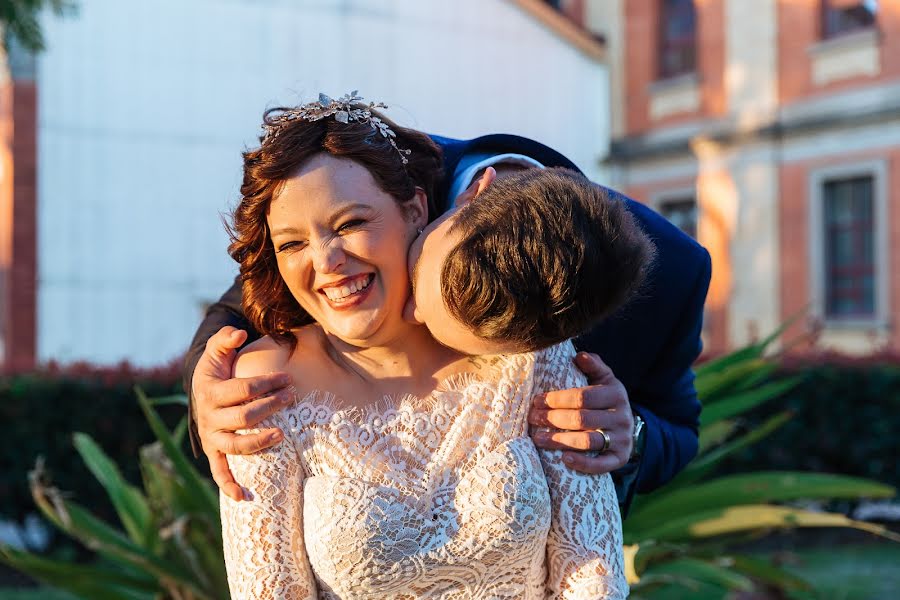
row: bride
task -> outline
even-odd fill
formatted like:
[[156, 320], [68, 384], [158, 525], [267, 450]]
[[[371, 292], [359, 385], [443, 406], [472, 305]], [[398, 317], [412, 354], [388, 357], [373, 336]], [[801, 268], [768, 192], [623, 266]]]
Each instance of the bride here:
[[235, 598], [625, 598], [620, 515], [611, 477], [579, 474], [561, 464], [559, 451], [537, 451], [527, 433], [528, 404], [536, 393], [585, 385], [569, 342], [536, 352], [500, 355], [493, 361], [476, 361], [436, 342], [426, 328], [402, 318], [409, 287], [406, 252], [428, 221], [429, 203], [440, 168], [440, 151], [425, 134], [396, 126], [354, 97], [267, 113], [262, 146], [245, 153], [241, 202], [233, 214], [231, 254], [241, 265], [244, 310], [255, 327], [267, 335], [243, 350], [236, 360], [234, 377], [247, 377], [285, 370], [295, 383], [294, 402], [259, 427], [280, 427], [286, 442], [257, 454], [228, 457], [234, 477], [246, 488], [243, 503], [220, 496], [228, 583]]

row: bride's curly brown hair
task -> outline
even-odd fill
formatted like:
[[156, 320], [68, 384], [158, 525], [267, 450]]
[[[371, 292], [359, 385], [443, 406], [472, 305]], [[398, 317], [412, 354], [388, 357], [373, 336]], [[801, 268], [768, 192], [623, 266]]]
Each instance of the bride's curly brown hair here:
[[[242, 286], [242, 305], [245, 316], [257, 331], [293, 348], [297, 342], [290, 330], [313, 322], [312, 318], [301, 308], [279, 273], [266, 217], [271, 202], [287, 181], [311, 158], [322, 153], [355, 161], [367, 169], [380, 189], [394, 198], [400, 206], [413, 198], [417, 187], [422, 188], [428, 198], [429, 218], [435, 217], [434, 193], [441, 176], [442, 155], [439, 147], [424, 133], [397, 125], [376, 111], [371, 111], [395, 131], [397, 147], [410, 150], [407, 164], [403, 164], [400, 154], [387, 138], [366, 123], [342, 123], [330, 117], [316, 121], [296, 120], [279, 125], [277, 135], [262, 138], [260, 147], [243, 152], [243, 177], [240, 201], [226, 226], [231, 239], [227, 252], [239, 263]], [[270, 124], [288, 108], [273, 108], [264, 113], [264, 123]]]

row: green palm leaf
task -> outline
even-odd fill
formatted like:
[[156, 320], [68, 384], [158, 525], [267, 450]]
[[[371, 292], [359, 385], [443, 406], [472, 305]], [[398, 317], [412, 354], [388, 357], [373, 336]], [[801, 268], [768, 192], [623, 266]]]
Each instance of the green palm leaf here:
[[146, 498], [138, 489], [125, 481], [116, 465], [88, 435], [76, 432], [73, 436], [73, 443], [87, 467], [104, 488], [123, 525], [131, 540], [137, 544], [152, 547], [156, 544], [157, 533]]
[[640, 513], [629, 517], [629, 530], [634, 536], [654, 529], [657, 524], [711, 509], [732, 507], [742, 505], [789, 501], [803, 499], [874, 498], [891, 498], [897, 493], [893, 487], [854, 477], [800, 472], [756, 472], [752, 473], [722, 477], [712, 481], [676, 490], [642, 506]]

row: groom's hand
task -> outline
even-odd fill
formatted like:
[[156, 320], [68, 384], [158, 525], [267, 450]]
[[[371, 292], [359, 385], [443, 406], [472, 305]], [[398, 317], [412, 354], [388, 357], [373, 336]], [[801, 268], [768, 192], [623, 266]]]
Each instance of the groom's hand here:
[[283, 407], [290, 399], [287, 387], [291, 382], [287, 374], [277, 373], [242, 379], [232, 378], [232, 368], [237, 351], [247, 338], [246, 332], [230, 327], [224, 327], [209, 339], [204, 352], [197, 364], [192, 379], [192, 399], [193, 413], [202, 447], [208, 459], [212, 476], [219, 488], [234, 501], [243, 499], [242, 489], [233, 478], [225, 454], [251, 454], [279, 443], [284, 436], [278, 428], [267, 429], [255, 434], [237, 435], [235, 430], [251, 428]]
[[[563, 450], [563, 460], [572, 469], [591, 474], [609, 473], [626, 465], [632, 452], [634, 420], [625, 388], [608, 367], [596, 354], [581, 352], [576, 357], [576, 365], [586, 376], [589, 383], [587, 387], [548, 392], [534, 397], [529, 417], [532, 428], [532, 439], [538, 447]], [[600, 451], [605, 443], [603, 435], [598, 429], [609, 435], [609, 448], [600, 455], [587, 455], [585, 451]]]

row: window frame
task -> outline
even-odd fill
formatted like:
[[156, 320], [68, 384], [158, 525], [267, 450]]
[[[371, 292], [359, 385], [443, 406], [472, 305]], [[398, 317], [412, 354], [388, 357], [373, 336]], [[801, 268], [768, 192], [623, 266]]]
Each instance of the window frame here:
[[[826, 328], [855, 329], [887, 328], [890, 320], [890, 263], [888, 229], [888, 170], [885, 160], [869, 160], [810, 170], [809, 176], [809, 233], [810, 285], [809, 294], [811, 315], [824, 324]], [[825, 205], [825, 185], [829, 182], [853, 179], [863, 177], [872, 177], [873, 244], [874, 258], [874, 313], [871, 317], [861, 316], [836, 317], [827, 315]]]

